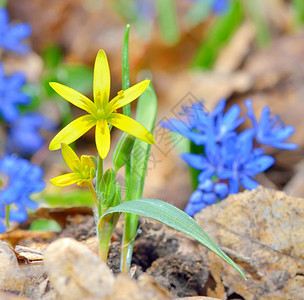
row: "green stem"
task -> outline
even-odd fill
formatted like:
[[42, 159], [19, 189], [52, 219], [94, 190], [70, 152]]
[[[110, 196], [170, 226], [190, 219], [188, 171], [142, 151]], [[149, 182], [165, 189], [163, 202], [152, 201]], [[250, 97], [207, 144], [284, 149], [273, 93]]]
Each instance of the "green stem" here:
[[10, 227], [9, 218], [10, 210], [10, 206], [8, 205], [6, 205], [6, 227], [9, 228]]
[[101, 260], [102, 261], [106, 263], [107, 261], [108, 253], [112, 235], [115, 228], [118, 220], [119, 219], [119, 215], [118, 213], [114, 213], [109, 215], [104, 218], [100, 219], [98, 223], [97, 229], [99, 244], [99, 256]]
[[[125, 32], [123, 45], [122, 62], [122, 89], [125, 90], [129, 88], [130, 86], [129, 66], [129, 38], [130, 26], [128, 23], [126, 26]], [[128, 104], [123, 107], [123, 113], [128, 116], [130, 117], [131, 115], [131, 106], [132, 105]]]
[[88, 188], [89, 188], [92, 195], [95, 203], [95, 206], [97, 209], [98, 205], [98, 198], [95, 190], [93, 185], [91, 181], [90, 182], [88, 186]]
[[[132, 233], [131, 229], [133, 227], [131, 214], [125, 213], [125, 222], [123, 236], [122, 240], [121, 261], [121, 271], [124, 273], [128, 273], [130, 266], [132, 257], [133, 249], [129, 247], [131, 239]], [[128, 89], [130, 85], [129, 68], [129, 37], [130, 25], [127, 25], [125, 32], [123, 45], [122, 64], [122, 86], [123, 90]], [[125, 165], [125, 185], [126, 189], [125, 196], [125, 201], [131, 201], [131, 178], [132, 174], [131, 165], [131, 155]], [[123, 107], [123, 113], [127, 116], [131, 117], [131, 106], [132, 105], [128, 104]]]
[[133, 214], [129, 213], [125, 213], [125, 224], [123, 238], [121, 256], [121, 262], [120, 269], [121, 267], [121, 272], [126, 274], [128, 273], [131, 266], [132, 259], [134, 246], [134, 242], [137, 231], [138, 223], [138, 215]]
[[[129, 88], [130, 86], [129, 65], [129, 40], [130, 24], [126, 25], [126, 26], [123, 45], [122, 62], [122, 89], [125, 90]], [[126, 200], [127, 201], [131, 200], [130, 193], [131, 195], [131, 160], [130, 158], [126, 161], [125, 168], [125, 182], [126, 192], [125, 196]], [[129, 103], [123, 107], [123, 112], [125, 116], [131, 117], [131, 104]]]
[[101, 185], [103, 174], [103, 160], [98, 154], [97, 172], [96, 185], [97, 203], [97, 208], [98, 216], [97, 214], [98, 220], [99, 220], [102, 215], [102, 205], [103, 201]]

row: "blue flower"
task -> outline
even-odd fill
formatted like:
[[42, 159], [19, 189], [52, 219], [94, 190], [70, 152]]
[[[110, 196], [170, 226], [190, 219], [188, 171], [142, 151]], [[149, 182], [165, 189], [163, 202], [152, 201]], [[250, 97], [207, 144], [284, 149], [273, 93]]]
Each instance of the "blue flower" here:
[[52, 131], [56, 129], [56, 124], [51, 120], [39, 113], [31, 112], [32, 113], [27, 113], [19, 118], [15, 122], [10, 125], [8, 133], [8, 138], [6, 144], [6, 151], [9, 153], [18, 153], [24, 156], [28, 156], [33, 154], [42, 149], [45, 144], [45, 140], [39, 131], [43, 130]]
[[227, 183], [221, 182], [214, 183], [211, 179], [206, 179], [203, 183], [199, 184], [198, 189], [193, 192], [185, 209], [185, 211], [188, 215], [192, 216], [199, 211], [207, 206], [211, 205], [227, 197], [229, 190]]
[[31, 103], [31, 99], [28, 95], [24, 94], [21, 90], [26, 81], [25, 75], [20, 72], [16, 72], [9, 76], [5, 76], [3, 65], [0, 62], [0, 114], [3, 119], [7, 122], [13, 122], [18, 118], [19, 114], [19, 105], [27, 105]]
[[45, 188], [45, 184], [42, 179], [43, 175], [43, 171], [41, 167], [31, 164], [28, 160], [18, 157], [15, 155], [8, 155], [1, 159], [0, 164], [0, 171], [5, 180], [7, 177], [6, 183], [0, 192], [1, 205], [0, 206], [0, 218], [5, 218], [5, 206], [10, 204], [10, 220], [18, 222], [24, 222], [27, 218], [26, 208], [35, 209], [39, 206], [31, 199], [31, 195], [41, 191]]
[[254, 131], [251, 129], [247, 129], [238, 135], [234, 137], [228, 141], [223, 145], [224, 165], [227, 170], [230, 170], [229, 182], [230, 192], [231, 194], [238, 193], [240, 182], [244, 188], [251, 190], [257, 187], [258, 183], [252, 178], [262, 172], [263, 172], [273, 165], [275, 161], [273, 157], [268, 155], [264, 155], [264, 150], [260, 148], [253, 148], [253, 143]]
[[188, 165], [195, 169], [203, 171], [198, 176], [199, 182], [203, 182], [208, 179], [212, 178], [213, 176], [217, 176], [217, 178], [224, 179], [228, 179], [231, 175], [231, 171], [226, 168], [224, 163], [226, 159], [223, 155], [224, 154], [221, 147], [213, 142], [211, 139], [209, 139], [204, 149], [204, 154], [182, 153], [181, 156]]
[[[240, 185], [249, 190], [256, 188], [258, 184], [254, 178], [257, 174], [265, 171], [274, 164], [274, 158], [265, 154], [263, 148], [255, 148], [254, 139], [263, 144], [285, 149], [292, 149], [297, 148], [295, 144], [283, 142], [294, 132], [294, 127], [290, 126], [284, 127], [283, 123], [279, 121], [279, 117], [270, 118], [270, 111], [268, 107], [264, 107], [259, 124], [254, 115], [250, 100], [245, 101], [248, 108], [247, 116], [252, 120], [253, 128], [245, 130], [238, 134], [236, 131], [240, 124], [244, 122], [246, 118], [240, 116], [240, 107], [237, 105], [232, 105], [225, 113], [226, 101], [221, 99], [213, 111], [207, 114], [202, 103], [197, 103], [190, 106], [192, 107], [184, 107], [179, 119], [169, 119], [168, 123], [162, 122], [161, 126], [185, 136], [198, 146], [201, 146], [202, 154], [192, 153], [182, 153], [181, 156], [190, 167], [201, 171], [197, 178], [199, 182], [198, 188], [191, 196], [185, 210], [191, 216], [205, 207], [225, 198], [230, 193], [238, 193]], [[197, 152], [200, 147], [196, 147]]]
[[205, 109], [202, 103], [193, 104], [190, 108], [184, 106], [180, 121], [177, 119], [169, 119], [168, 122], [160, 122], [161, 126], [169, 130], [180, 134], [186, 137], [197, 145], [206, 145], [208, 139], [213, 138], [217, 143], [224, 141], [237, 133], [235, 131], [237, 127], [245, 121], [244, 117], [239, 119], [240, 111], [240, 107], [237, 105], [233, 105], [226, 113], [224, 112], [226, 103], [226, 100], [221, 100], [211, 113], [207, 114]]
[[214, 0], [213, 3], [213, 10], [214, 14], [218, 15], [223, 14], [228, 11], [229, 5], [230, 5], [229, 0]]
[[28, 37], [32, 32], [31, 26], [26, 23], [13, 24], [9, 24], [10, 22], [8, 12], [6, 8], [0, 8], [0, 46], [6, 50], [15, 52], [19, 54], [24, 55], [30, 51], [30, 47], [22, 43], [22, 40]]
[[289, 143], [283, 142], [286, 140], [294, 133], [295, 129], [293, 126], [284, 126], [284, 123], [280, 119], [278, 115], [277, 115], [272, 118], [270, 117], [271, 113], [270, 108], [267, 106], [264, 107], [261, 114], [259, 123], [256, 118], [252, 107], [252, 103], [250, 99], [247, 99], [245, 103], [248, 110], [247, 115], [251, 120], [256, 136], [258, 142], [263, 145], [271, 146], [276, 148], [283, 149], [292, 150], [297, 149], [297, 145], [293, 143]]

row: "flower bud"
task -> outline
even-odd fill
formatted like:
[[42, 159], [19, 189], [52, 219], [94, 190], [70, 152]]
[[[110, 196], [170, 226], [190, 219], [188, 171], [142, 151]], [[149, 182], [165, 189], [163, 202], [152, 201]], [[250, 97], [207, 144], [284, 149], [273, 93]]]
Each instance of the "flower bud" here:
[[113, 158], [113, 164], [115, 172], [121, 168], [123, 166], [130, 156], [135, 141], [135, 137], [130, 135], [126, 133], [123, 133], [120, 138], [118, 142], [114, 151]]
[[101, 189], [103, 201], [103, 206], [108, 207], [112, 207], [115, 199], [116, 189], [116, 184], [115, 173], [113, 169], [111, 168], [110, 167], [104, 174], [102, 178], [101, 185]]

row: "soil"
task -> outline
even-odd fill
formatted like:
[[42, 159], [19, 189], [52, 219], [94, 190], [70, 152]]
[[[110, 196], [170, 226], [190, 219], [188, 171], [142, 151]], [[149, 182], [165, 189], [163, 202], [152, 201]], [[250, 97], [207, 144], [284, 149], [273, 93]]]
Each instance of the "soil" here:
[[[216, 287], [216, 283], [208, 269], [206, 252], [202, 252], [195, 241], [156, 221], [144, 218], [140, 218], [139, 230], [134, 245], [134, 251], [131, 269], [131, 276], [136, 279], [144, 273], [148, 274], [158, 283], [169, 290], [171, 294], [175, 297], [206, 296], [208, 289], [213, 291]], [[97, 253], [97, 241], [93, 216], [89, 215], [76, 215], [67, 217], [65, 228], [55, 236], [48, 239], [37, 237], [31, 240], [20, 240], [17, 244], [42, 251], [47, 247], [47, 245], [56, 239], [64, 237], [71, 237], [87, 245], [93, 252]], [[108, 259], [108, 265], [112, 270], [115, 275], [119, 274], [120, 254], [120, 243], [122, 232], [122, 226], [123, 222], [118, 224], [116, 232], [113, 236]], [[238, 295], [232, 294], [226, 299], [244, 299]]]

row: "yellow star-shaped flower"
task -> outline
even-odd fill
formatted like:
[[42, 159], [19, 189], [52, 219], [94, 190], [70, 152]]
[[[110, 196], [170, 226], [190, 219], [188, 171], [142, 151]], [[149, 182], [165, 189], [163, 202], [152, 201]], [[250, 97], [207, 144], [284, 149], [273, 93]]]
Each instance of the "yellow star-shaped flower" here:
[[150, 144], [156, 144], [152, 134], [146, 128], [136, 121], [131, 118], [116, 112], [116, 110], [133, 101], [139, 97], [145, 90], [149, 84], [150, 80], [145, 80], [131, 87], [124, 91], [120, 91], [116, 97], [109, 101], [110, 87], [110, 73], [107, 58], [104, 51], [100, 50], [97, 55], [95, 62], [94, 69], [93, 94], [94, 102], [85, 96], [73, 89], [58, 83], [52, 82], [49, 84], [55, 91], [65, 99], [76, 106], [86, 111], [88, 114], [81, 117], [73, 121], [65, 127], [54, 137], [49, 146], [50, 151], [60, 149], [62, 143], [70, 144], [87, 132], [91, 128], [96, 125], [95, 136], [96, 144], [99, 155], [103, 159], [106, 157], [110, 149], [110, 133], [108, 123]]
[[93, 160], [91, 156], [86, 155], [82, 155], [80, 160], [74, 151], [67, 144], [63, 143], [62, 146], [62, 154], [65, 161], [69, 167], [73, 172], [58, 176], [50, 180], [51, 183], [58, 186], [64, 186], [71, 185], [76, 183], [80, 186], [89, 186], [93, 178], [95, 178], [96, 172], [96, 167]]

